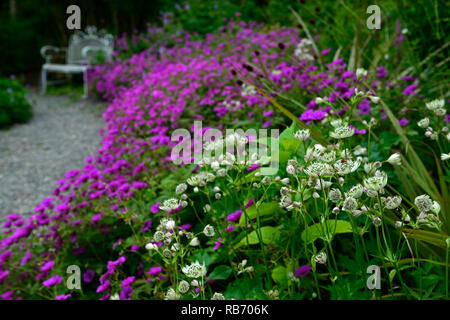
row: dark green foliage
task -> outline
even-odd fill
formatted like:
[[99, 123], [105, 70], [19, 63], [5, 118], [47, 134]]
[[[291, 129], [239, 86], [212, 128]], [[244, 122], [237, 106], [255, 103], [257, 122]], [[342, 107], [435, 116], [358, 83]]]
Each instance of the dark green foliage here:
[[28, 121], [32, 116], [32, 110], [30, 105], [25, 98], [25, 90], [18, 81], [11, 79], [0, 79], [0, 128], [8, 127], [12, 124], [17, 123], [23, 123]]

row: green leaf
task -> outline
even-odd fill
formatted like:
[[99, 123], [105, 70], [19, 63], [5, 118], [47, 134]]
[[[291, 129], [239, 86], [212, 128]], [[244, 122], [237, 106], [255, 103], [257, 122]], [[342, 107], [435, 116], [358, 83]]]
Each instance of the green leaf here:
[[232, 271], [231, 267], [230, 267], [226, 265], [219, 265], [210, 273], [209, 278], [217, 280], [224, 280], [228, 278], [231, 275]]
[[300, 146], [302, 142], [296, 139], [294, 136], [295, 133], [298, 129], [294, 122], [293, 122], [290, 127], [285, 129], [280, 135], [279, 139], [280, 143], [284, 150], [289, 151], [287, 152], [293, 153], [297, 152], [297, 151]]
[[[260, 217], [269, 215], [273, 215], [284, 211], [281, 208], [278, 203], [274, 202], [265, 202], [267, 203], [262, 203], [257, 210], [255, 204], [246, 209], [245, 211], [247, 214], [247, 220], [255, 219], [258, 215], [258, 211], [259, 211], [259, 215]], [[239, 225], [241, 226], [245, 224], [245, 213], [243, 213], [240, 218]]]
[[283, 266], [278, 266], [272, 270], [272, 278], [275, 282], [279, 284], [283, 284], [287, 283], [289, 279], [288, 280], [287, 272], [288, 274], [287, 268], [286, 268]]
[[319, 238], [323, 239], [329, 238], [334, 234], [347, 233], [352, 233], [353, 231], [351, 225], [348, 221], [331, 219], [326, 221], [326, 223], [317, 223], [309, 227], [302, 232], [301, 237], [302, 240], [308, 243], [314, 242], [315, 240]]
[[[263, 244], [272, 244], [278, 240], [280, 236], [280, 231], [277, 229], [273, 227], [269, 226], [265, 226], [253, 231], [249, 234], [248, 235], [248, 242], [250, 245], [259, 243], [259, 238], [257, 232], [260, 232]], [[234, 247], [237, 248], [247, 244], [247, 237], [245, 237]]]

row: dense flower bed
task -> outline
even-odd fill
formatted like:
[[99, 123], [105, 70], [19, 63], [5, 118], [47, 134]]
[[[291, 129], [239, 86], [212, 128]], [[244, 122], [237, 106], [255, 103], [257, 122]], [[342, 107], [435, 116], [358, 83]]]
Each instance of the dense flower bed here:
[[[34, 215], [27, 219], [14, 214], [8, 215], [0, 245], [0, 278], [3, 299], [32, 298], [65, 299], [70, 297], [86, 299], [209, 298], [371, 298], [372, 292], [365, 289], [365, 268], [372, 264], [390, 271], [383, 294], [394, 297], [396, 280], [407, 290], [409, 281], [417, 282], [414, 274], [402, 275], [400, 269], [414, 249], [418, 255], [417, 239], [427, 242], [419, 231], [423, 227], [441, 231], [432, 235], [438, 249], [445, 241], [445, 230], [440, 217], [439, 192], [421, 185], [411, 193], [402, 183], [411, 179], [392, 167], [401, 161], [400, 155], [389, 157], [392, 149], [405, 142], [397, 132], [413, 136], [418, 128], [415, 123], [423, 116], [405, 112], [425, 103], [417, 93], [418, 81], [414, 77], [392, 78], [384, 67], [379, 66], [373, 75], [364, 70], [349, 71], [345, 62], [328, 49], [318, 50], [310, 39], [300, 38], [295, 28], [271, 28], [258, 24], [236, 23], [232, 21], [215, 34], [194, 42], [189, 34], [161, 35], [143, 52], [124, 59], [127, 46], [123, 40], [113, 60], [92, 70], [90, 80], [94, 91], [111, 102], [103, 116], [108, 128], [102, 135], [102, 146], [81, 170], [70, 171], [59, 181], [52, 195], [37, 206]], [[203, 135], [211, 128], [286, 128], [280, 137], [280, 169], [274, 176], [261, 176], [258, 172], [267, 162], [251, 154], [243, 164], [227, 156], [196, 165], [183, 158], [185, 166], [172, 164], [169, 151], [178, 143], [170, 138], [175, 128], [193, 129], [193, 120], [203, 120]], [[447, 144], [444, 117], [448, 117], [443, 103], [436, 102], [429, 109], [433, 129], [420, 125]], [[82, 269], [82, 291], [68, 289], [63, 281], [70, 264]], [[407, 197], [427, 192], [431, 195], [404, 200], [387, 187], [390, 183]], [[436, 289], [445, 293], [442, 265], [431, 271], [441, 279]], [[247, 146], [252, 137], [236, 135], [230, 138]], [[421, 273], [420, 289], [431, 281]], [[400, 241], [395, 252], [388, 251], [394, 241]], [[163, 33], [158, 28], [151, 33]]]

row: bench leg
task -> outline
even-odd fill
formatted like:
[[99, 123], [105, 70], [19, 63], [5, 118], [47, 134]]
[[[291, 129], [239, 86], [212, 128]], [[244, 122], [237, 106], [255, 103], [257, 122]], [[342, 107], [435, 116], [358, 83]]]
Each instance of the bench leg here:
[[47, 75], [46, 70], [42, 69], [41, 72], [41, 94], [45, 94], [46, 92], [47, 81], [46, 76]]
[[87, 71], [84, 71], [83, 73], [83, 77], [84, 93], [83, 97], [85, 100], [88, 96], [88, 86], [87, 75]]

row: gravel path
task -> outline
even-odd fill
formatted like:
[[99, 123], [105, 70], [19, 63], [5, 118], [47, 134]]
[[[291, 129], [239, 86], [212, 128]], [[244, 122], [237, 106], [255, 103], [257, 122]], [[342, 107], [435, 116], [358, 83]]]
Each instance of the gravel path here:
[[98, 132], [104, 125], [102, 114], [106, 106], [98, 101], [77, 99], [67, 96], [42, 96], [33, 92], [28, 95], [28, 99], [33, 107], [34, 116], [28, 123], [16, 125], [7, 130], [0, 130], [0, 222], [6, 214], [15, 213], [28, 215], [33, 213], [33, 208], [52, 193], [56, 185], [56, 181], [62, 178], [69, 169], [81, 169], [84, 165], [84, 159], [90, 155], [94, 155], [101, 141]]

